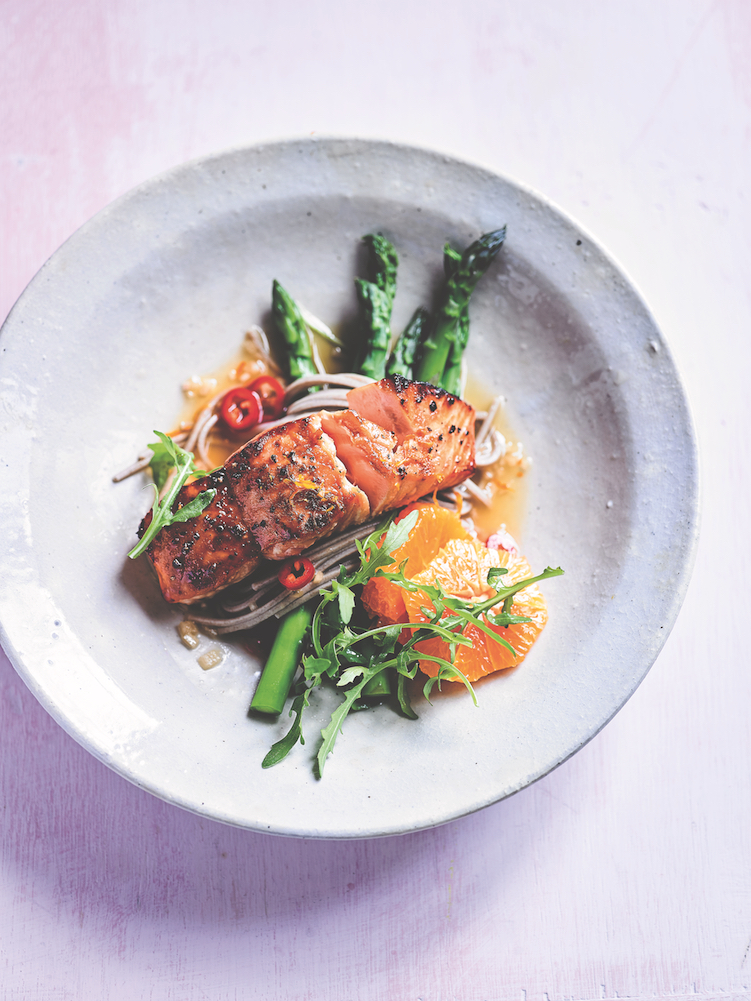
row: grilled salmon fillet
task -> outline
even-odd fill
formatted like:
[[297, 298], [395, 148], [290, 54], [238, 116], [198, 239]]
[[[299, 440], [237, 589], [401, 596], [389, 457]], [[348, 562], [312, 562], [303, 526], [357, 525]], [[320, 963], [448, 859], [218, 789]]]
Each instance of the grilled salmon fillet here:
[[338, 459], [333, 440], [322, 430], [322, 414], [316, 414], [286, 424], [261, 434], [231, 456], [224, 467], [248, 529], [266, 558], [279, 560], [294, 556], [332, 533], [368, 519], [371, 510], [366, 495], [347, 478], [345, 466]]
[[[149, 547], [148, 554], [154, 567], [163, 595], [167, 601], [189, 603], [208, 598], [219, 590], [245, 577], [255, 569], [261, 558], [260, 547], [246, 527], [240, 506], [230, 491], [226, 472], [222, 468], [185, 486], [176, 499], [175, 510], [190, 502], [198, 494], [210, 488], [217, 489], [216, 496], [198, 517], [185, 522], [172, 524], [162, 529]], [[153, 516], [150, 511], [139, 527], [139, 537], [146, 530]]]
[[474, 409], [463, 401], [430, 384], [410, 381], [398, 375], [350, 391], [347, 395], [349, 406], [363, 421], [390, 431], [397, 442], [394, 452], [395, 482], [383, 510], [400, 507], [436, 489], [458, 485], [475, 471], [474, 425]]
[[436, 387], [395, 376], [353, 390], [348, 394], [349, 410], [331, 413], [323, 412], [292, 421], [261, 434], [233, 454], [221, 469], [183, 488], [175, 503], [182, 506], [203, 490], [215, 486], [218, 495], [198, 518], [163, 528], [148, 550], [166, 601], [188, 603], [201, 600], [252, 572], [261, 558], [280, 560], [296, 556], [325, 537], [438, 490], [461, 482], [474, 472], [474, 411], [468, 404]]
[[334, 442], [339, 457], [346, 468], [348, 477], [368, 496], [371, 516], [375, 516], [395, 506], [391, 502], [401, 487], [399, 467], [401, 462], [397, 456], [398, 442], [396, 435], [365, 419], [351, 410], [327, 414], [322, 417], [322, 427]]

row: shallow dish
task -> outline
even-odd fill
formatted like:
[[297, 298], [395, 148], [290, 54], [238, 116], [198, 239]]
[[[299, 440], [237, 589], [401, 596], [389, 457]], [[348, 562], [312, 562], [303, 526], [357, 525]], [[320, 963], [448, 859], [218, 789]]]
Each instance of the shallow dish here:
[[[2, 452], [6, 471], [0, 501], [7, 548], [0, 588], [2, 644], [31, 691], [76, 740], [121, 775], [168, 801], [211, 818], [259, 831], [310, 837], [346, 838], [402, 833], [439, 824], [496, 802], [549, 772], [593, 737], [628, 699], [654, 661], [677, 615], [690, 575], [697, 533], [696, 451], [686, 400], [669, 352], [647, 308], [626, 278], [588, 235], [538, 195], [488, 171], [432, 152], [362, 140], [312, 139], [241, 149], [187, 164], [132, 191], [84, 225], [43, 267], [12, 312], [2, 331]], [[115, 486], [111, 478], [152, 438], [152, 428], [171, 428], [182, 405], [180, 385], [190, 374], [212, 371], [235, 354], [247, 327], [267, 317], [272, 277], [288, 285], [308, 308], [331, 323], [346, 322], [354, 307], [353, 283], [360, 236], [379, 229], [395, 241], [402, 259], [393, 326], [398, 330], [439, 279], [444, 241], [462, 245], [506, 222], [507, 246], [474, 295], [469, 362], [486, 386], [509, 397], [512, 422], [534, 460], [522, 547], [536, 573], [546, 565], [563, 566], [567, 576], [545, 583], [551, 622], [523, 666], [478, 685], [479, 709], [458, 687], [416, 707], [421, 719], [415, 724], [384, 709], [349, 718], [321, 782], [312, 777], [316, 716], [308, 719], [308, 742], [275, 768], [263, 772], [259, 762], [288, 720], [266, 725], [246, 717], [260, 665], [236, 652], [208, 673], [177, 642], [174, 626], [183, 616], [162, 601], [145, 565], [124, 559], [150, 497], [140, 476]]]

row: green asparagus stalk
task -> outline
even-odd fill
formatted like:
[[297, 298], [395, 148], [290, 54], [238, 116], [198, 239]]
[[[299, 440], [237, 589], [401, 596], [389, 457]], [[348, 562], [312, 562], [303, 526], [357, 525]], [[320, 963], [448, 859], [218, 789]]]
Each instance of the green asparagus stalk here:
[[392, 694], [391, 676], [389, 671], [385, 670], [370, 679], [363, 689], [362, 694], [363, 698], [384, 698]]
[[[443, 386], [444, 372], [454, 343], [460, 336], [460, 318], [478, 281], [487, 270], [499, 251], [505, 239], [506, 226], [485, 235], [469, 246], [462, 255], [453, 274], [447, 280], [443, 301], [436, 325], [425, 340], [423, 352], [416, 374], [418, 380]], [[455, 355], [452, 362], [455, 366], [457, 359]]]
[[376, 380], [383, 378], [385, 374], [387, 357], [391, 339], [390, 318], [391, 310], [387, 295], [372, 282], [356, 279], [356, 286], [364, 329], [363, 346], [359, 363], [357, 367], [361, 374]]
[[370, 234], [362, 238], [371, 250], [371, 264], [374, 280], [355, 279], [363, 324], [363, 342], [358, 368], [360, 373], [374, 379], [382, 379], [386, 373], [386, 364], [391, 338], [391, 314], [396, 288], [398, 257], [392, 244], [379, 234]]
[[278, 715], [282, 712], [300, 657], [306, 633], [310, 626], [313, 614], [313, 604], [308, 603], [287, 614], [282, 620], [261, 677], [251, 702], [251, 709], [267, 715]]
[[274, 280], [272, 288], [272, 313], [275, 325], [285, 344], [290, 381], [293, 381], [305, 375], [315, 374], [317, 370], [314, 360], [310, 336], [298, 305], [278, 281]]
[[374, 282], [388, 298], [390, 310], [393, 305], [396, 289], [396, 279], [398, 264], [398, 256], [394, 247], [387, 239], [380, 234], [368, 234], [362, 239], [371, 250], [371, 264], [374, 274]]
[[429, 313], [420, 306], [413, 315], [404, 331], [397, 341], [388, 362], [386, 370], [388, 375], [400, 374], [406, 378], [412, 379], [419, 349], [424, 335], [427, 330], [429, 319]]
[[[287, 614], [282, 620], [251, 704], [251, 710], [270, 715], [278, 715], [283, 709], [295, 671], [298, 665], [304, 638], [312, 618], [313, 610], [306, 605]], [[274, 279], [272, 287], [272, 313], [275, 325], [284, 342], [290, 381], [317, 372], [309, 333], [300, 309], [296, 302], [278, 281]]]
[[[278, 715], [283, 709], [300, 656], [304, 638], [314, 611], [306, 605], [286, 615], [282, 620], [251, 704], [251, 709], [268, 715]], [[299, 306], [279, 282], [274, 279], [272, 287], [272, 313], [277, 330], [284, 341], [290, 380], [317, 373], [309, 332]]]
[[[443, 376], [442, 385], [447, 392], [457, 396], [461, 394], [462, 359], [469, 339], [469, 306], [468, 301], [461, 310], [458, 318], [456, 338], [451, 346]], [[462, 254], [447, 243], [444, 248], [444, 272], [447, 280], [451, 280], [461, 262]]]

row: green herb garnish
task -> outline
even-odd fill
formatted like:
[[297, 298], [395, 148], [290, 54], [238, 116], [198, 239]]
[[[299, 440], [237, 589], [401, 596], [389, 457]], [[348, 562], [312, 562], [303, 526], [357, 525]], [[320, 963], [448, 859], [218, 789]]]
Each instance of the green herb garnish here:
[[[169, 446], [160, 441], [147, 445], [153, 454], [149, 464], [156, 489], [160, 492], [165, 485], [171, 471], [175, 466], [175, 444], [167, 435]], [[161, 432], [153, 432], [159, 434]]]
[[[392, 520], [357, 544], [361, 565], [350, 573], [343, 568], [329, 590], [323, 591], [311, 625], [311, 653], [302, 657], [303, 673], [290, 713], [296, 719], [287, 734], [273, 746], [262, 762], [264, 768], [280, 762], [298, 741], [303, 742], [301, 720], [312, 690], [327, 680], [345, 691], [345, 697], [321, 732], [322, 742], [316, 757], [317, 774], [321, 778], [326, 760], [349, 712], [358, 707], [368, 685], [383, 672], [391, 672], [396, 678], [397, 703], [402, 714], [411, 719], [417, 718], [410, 704], [406, 683], [417, 675], [419, 660], [430, 660], [438, 664], [438, 675], [427, 679], [422, 692], [428, 700], [433, 687], [448, 679], [461, 680], [477, 705], [475, 694], [468, 679], [448, 660], [416, 650], [415, 645], [427, 639], [438, 638], [448, 643], [452, 661], [458, 646], [472, 646], [472, 640], [464, 634], [470, 623], [513, 653], [513, 647], [490, 627], [529, 621], [527, 617], [511, 615], [510, 610], [514, 594], [531, 584], [564, 573], [561, 569], [548, 568], [541, 574], [506, 588], [500, 586], [505, 569], [493, 567], [488, 574], [488, 583], [495, 593], [483, 602], [473, 603], [449, 595], [438, 585], [416, 584], [404, 576], [403, 565], [397, 572], [387, 572], [385, 568], [393, 563], [392, 554], [405, 543], [418, 518], [416, 510], [397, 523]], [[432, 607], [422, 607], [428, 622], [399, 623], [369, 628], [354, 623], [355, 589], [374, 576], [383, 576], [407, 590], [423, 592], [430, 601]], [[399, 641], [404, 629], [414, 630], [405, 644]], [[500, 604], [503, 608], [495, 614], [491, 610]]]
[[[196, 469], [193, 453], [184, 450], [165, 434], [158, 431], [154, 431], [160, 441], [147, 446], [155, 453], [150, 463], [154, 480], [155, 499], [152, 509], [152, 520], [139, 542], [127, 555], [133, 560], [145, 551], [162, 528], [174, 523], [185, 522], [196, 517], [212, 502], [217, 492], [213, 487], [202, 492], [185, 505], [173, 512], [172, 507], [180, 491], [190, 477], [194, 475], [206, 475], [203, 470]], [[166, 483], [170, 472], [174, 467], [175, 473], [172, 483], [164, 497], [160, 500], [160, 490]]]

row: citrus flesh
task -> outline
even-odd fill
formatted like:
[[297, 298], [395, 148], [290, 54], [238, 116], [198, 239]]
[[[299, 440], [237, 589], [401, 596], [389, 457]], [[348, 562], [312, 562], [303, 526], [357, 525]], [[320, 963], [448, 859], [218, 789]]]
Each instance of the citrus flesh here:
[[[393, 553], [393, 564], [384, 568], [387, 572], [394, 572], [406, 561], [404, 572], [408, 579], [425, 569], [431, 560], [450, 539], [467, 539], [471, 538], [455, 513], [429, 502], [418, 502], [405, 508], [395, 520], [401, 520], [412, 511], [418, 511], [418, 520], [407, 541]], [[363, 588], [362, 601], [370, 615], [384, 623], [409, 622], [404, 599], [407, 592], [396, 584], [381, 577], [372, 577]]]
[[[501, 550], [489, 549], [470, 535], [456, 514], [432, 503], [420, 502], [406, 508], [398, 517], [402, 518], [412, 510], [418, 510], [418, 521], [409, 538], [393, 555], [394, 563], [385, 570], [395, 570], [404, 563], [404, 576], [418, 584], [439, 584], [447, 594], [475, 603], [492, 596], [493, 590], [487, 583], [488, 571], [494, 567], [504, 567], [508, 571], [499, 581], [499, 586], [507, 587], [533, 574], [524, 557]], [[528, 617], [531, 621], [503, 627], [486, 625], [513, 647], [514, 653], [471, 624], [463, 630], [473, 646], [456, 646], [454, 664], [469, 681], [476, 681], [488, 674], [518, 665], [524, 658], [547, 622], [546, 601], [536, 584], [515, 594], [511, 614]], [[364, 587], [362, 599], [369, 613], [381, 622], [423, 622], [429, 620], [421, 608], [433, 608], [426, 592], [410, 592], [383, 578], [373, 577]], [[439, 639], [429, 639], [416, 644], [416, 649], [427, 655], [451, 661], [450, 645]], [[422, 673], [433, 676], [441, 669], [439, 664], [426, 658], [419, 662]], [[501, 612], [500, 602], [492, 611]]]
[[[472, 646], [457, 646], [452, 664], [472, 683], [489, 674], [516, 666], [523, 660], [547, 622], [547, 611], [544, 596], [534, 583], [516, 594], [511, 610], [512, 615], [528, 617], [531, 621], [502, 627], [485, 622], [496, 635], [510, 644], [514, 652], [488, 635], [478, 627], [469, 623], [463, 634], [472, 641]], [[488, 571], [494, 567], [505, 567], [508, 571], [499, 581], [499, 586], [506, 587], [533, 576], [530, 566], [524, 558], [504, 551], [492, 550], [471, 538], [467, 540], [450, 540], [423, 571], [411, 578], [418, 584], [439, 584], [445, 592], [473, 603], [483, 601], [492, 596], [493, 591], [487, 583]], [[422, 607], [433, 608], [426, 593], [404, 591], [406, 607], [410, 622], [427, 621]], [[450, 645], [439, 639], [430, 639], [416, 644], [416, 650], [451, 662]], [[425, 659], [420, 661], [420, 670], [433, 677], [441, 667], [438, 663]], [[499, 613], [502, 608], [500, 603], [492, 610]], [[447, 680], [461, 682], [460, 677]]]

